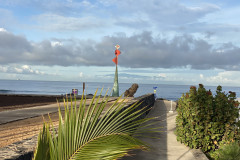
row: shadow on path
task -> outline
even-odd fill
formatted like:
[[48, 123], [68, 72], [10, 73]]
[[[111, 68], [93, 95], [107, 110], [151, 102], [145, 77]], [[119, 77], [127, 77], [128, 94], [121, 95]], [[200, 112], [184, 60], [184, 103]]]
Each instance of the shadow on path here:
[[[173, 102], [172, 105], [173, 112], [168, 112], [171, 108], [171, 101], [163, 100], [157, 100], [154, 105], [152, 109], [147, 116], [148, 117], [159, 117], [156, 119], [152, 120], [148, 123], [156, 122], [158, 123], [154, 124], [153, 128], [158, 127], [163, 127], [160, 129], [158, 129], [162, 132], [154, 133], [150, 133], [142, 135], [143, 137], [138, 138], [145, 142], [151, 147], [150, 151], [144, 151], [136, 150], [129, 153], [129, 154], [133, 156], [127, 156], [122, 158], [122, 160], [197, 160], [195, 159], [201, 160], [205, 160], [207, 159], [203, 153], [203, 156], [196, 157], [193, 150], [183, 144], [182, 144], [176, 140], [176, 136], [174, 133], [176, 126], [175, 119], [176, 121], [177, 112], [175, 111], [176, 107], [176, 102]], [[144, 137], [144, 136], [153, 137], [157, 137], [158, 139]]]
[[[167, 160], [167, 127], [166, 118], [167, 118], [166, 114], [167, 108], [162, 100], [157, 100], [154, 105], [152, 110], [151, 110], [147, 116], [148, 117], [159, 117], [156, 119], [154, 119], [148, 122], [149, 123], [157, 122], [158, 123], [154, 124], [153, 128], [158, 127], [163, 127], [160, 129], [158, 129], [162, 132], [153, 133], [149, 133], [142, 135], [143, 137], [142, 137], [138, 138], [145, 142], [151, 147], [150, 151], [147, 151], [135, 150], [129, 153], [129, 154], [133, 156], [127, 156], [122, 158], [122, 160], [155, 160], [159, 159], [163, 160]], [[159, 139], [153, 138], [147, 138], [150, 137], [156, 137]], [[148, 136], [146, 137], [143, 136]]]

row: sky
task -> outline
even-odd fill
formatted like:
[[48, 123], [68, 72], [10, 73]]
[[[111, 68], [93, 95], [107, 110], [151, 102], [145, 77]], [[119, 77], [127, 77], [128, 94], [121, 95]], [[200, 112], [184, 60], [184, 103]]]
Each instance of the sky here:
[[0, 79], [10, 79], [56, 81], [101, 82], [113, 82], [114, 78], [115, 66], [113, 62], [115, 45], [119, 44], [121, 53], [118, 67], [120, 83], [174, 84], [183, 85], [195, 85], [201, 83], [208, 85], [240, 86], [240, 2], [233, 0], [127, 0], [120, 1], [113, 0], [0, 0]]

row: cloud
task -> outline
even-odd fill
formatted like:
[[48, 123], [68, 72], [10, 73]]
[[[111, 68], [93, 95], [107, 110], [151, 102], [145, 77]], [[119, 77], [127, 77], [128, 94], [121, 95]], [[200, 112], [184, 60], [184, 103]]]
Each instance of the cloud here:
[[80, 78], [84, 77], [83, 76], [83, 72], [80, 72], [79, 75]]
[[220, 72], [215, 76], [210, 76], [205, 78], [205, 79], [207, 83], [218, 84], [216, 83], [220, 84], [224, 84], [231, 85], [239, 84], [239, 82], [240, 78], [239, 80], [240, 72], [238, 71], [222, 71], [224, 72]]
[[115, 21], [112, 22], [117, 26], [123, 26], [133, 28], [143, 28], [147, 29], [147, 28], [151, 27], [148, 21], [148, 20], [140, 18], [140, 17], [135, 18], [131, 17], [126, 17], [122, 18], [119, 18]]
[[23, 71], [23, 69], [19, 68], [14, 68], [14, 71], [17, 73], [22, 73]]
[[[114, 57], [115, 44], [120, 44], [122, 53], [119, 57], [119, 65], [124, 67], [135, 68], [180, 68], [189, 67], [196, 69], [209, 69], [218, 68], [228, 70], [240, 70], [240, 48], [235, 46], [231, 43], [227, 43], [217, 47], [210, 44], [206, 40], [195, 38], [190, 35], [184, 35], [176, 36], [171, 39], [164, 39], [152, 36], [151, 32], [144, 32], [127, 37], [125, 34], [109, 36], [105, 36], [99, 43], [93, 40], [65, 39], [55, 39], [54, 43], [48, 40], [40, 42], [30, 42], [25, 37], [6, 32], [0, 32], [0, 45], [1, 49], [0, 54], [0, 64], [20, 64], [39, 65], [52, 66], [56, 65], [61, 66], [114, 66], [112, 60]], [[219, 52], [219, 50], [224, 50], [224, 52]]]
[[[218, 22], [220, 23], [205, 21], [197, 22], [189, 24], [178, 26], [172, 26], [171, 29], [173, 30], [184, 31], [188, 33], [202, 33], [207, 38], [209, 38], [213, 36], [220, 35], [224, 33], [228, 34], [231, 33], [239, 33], [240, 29], [239, 28], [239, 24], [230, 24], [222, 22], [223, 23]], [[220, 16], [219, 18], [221, 18]]]
[[168, 76], [164, 73], [161, 73], [157, 75], [157, 77], [162, 78], [166, 78]]
[[53, 47], [57, 46], [61, 46], [64, 45], [60, 42], [56, 41], [52, 41], [51, 44]]
[[79, 17], [65, 16], [49, 13], [45, 13], [47, 14], [43, 14], [36, 16], [35, 15], [32, 19], [37, 22], [36, 28], [45, 30], [50, 31], [80, 31], [88, 29], [95, 28], [103, 27], [105, 26], [107, 22], [105, 21], [103, 21], [96, 17], [90, 16]]
[[168, 28], [174, 25], [182, 25], [197, 22], [202, 18], [211, 13], [218, 12], [221, 8], [215, 4], [203, 3], [193, 6], [187, 5], [175, 0], [162, 1], [150, 0], [140, 0], [136, 1], [128, 0], [121, 1], [113, 0], [89, 1], [89, 0], [78, 1], [60, 0], [47, 0], [37, 1], [21, 0], [23, 1], [15, 0], [11, 0], [11, 2], [0, 1], [3, 6], [16, 6], [33, 9], [39, 12], [40, 15], [33, 16], [31, 20], [36, 21], [41, 29], [45, 29], [51, 31], [64, 29], [69, 30], [80, 30], [87, 27], [99, 27], [109, 22], [108, 26], [113, 24], [117, 27], [121, 26], [134, 28], [136, 29], [154, 26], [158, 29], [161, 28]]
[[38, 70], [35, 70], [30, 67], [31, 66], [25, 65], [21, 65], [23, 66], [0, 66], [0, 72], [7, 73], [23, 74], [30, 74], [34, 75], [32, 74], [39, 75], [48, 75], [43, 72]]
[[[220, 7], [216, 5], [207, 3], [198, 5], [199, 6], [188, 6], [183, 4], [178, 1], [174, 0], [165, 1], [147, 0], [149, 1], [143, 0], [136, 1], [128, 0], [122, 1], [112, 0], [111, 2], [107, 0], [107, 4], [111, 4], [111, 6], [115, 6], [118, 10], [112, 14], [116, 13], [115, 14], [115, 16], [119, 17], [123, 16], [128, 17], [134, 17], [138, 14], [141, 17], [146, 17], [150, 22], [153, 21], [159, 24], [159, 26], [162, 25], [177, 25], [191, 23], [198, 21], [201, 18], [210, 13], [216, 12], [216, 11], [220, 10]], [[106, 2], [106, 1], [103, 1], [103, 3]]]
[[[117, 75], [122, 78], [135, 78], [133, 79], [140, 78], [147, 78], [150, 76], [146, 76], [134, 74], [120, 73]], [[114, 74], [106, 74], [108, 75], [103, 75], [109, 77], [114, 77]]]
[[[16, 21], [14, 17], [12, 12], [9, 10], [1, 8], [1, 6], [0, 7], [0, 16], [1, 14], [0, 19], [0, 27], [2, 27], [7, 28], [8, 26], [15, 25], [16, 23]], [[1, 5], [1, 1], [0, 0], [0, 5]]]
[[7, 32], [7, 30], [3, 28], [0, 28], [0, 32]]
[[4, 66], [0, 66], [0, 72], [7, 72], [8, 70], [8, 68]]
[[10, 7], [16, 7], [16, 6], [28, 8], [28, 7], [33, 9], [37, 11], [43, 12], [47, 12], [59, 14], [73, 14], [78, 13], [82, 11], [85, 11], [94, 7], [94, 3], [89, 2], [88, 0], [78, 1], [60, 0], [50, 0], [52, 1], [46, 0], [40, 0], [42, 1], [36, 0], [32, 1], [26, 0], [20, 0], [22, 1], [16, 0], [7, 1], [3, 0], [0, 0], [0, 4], [3, 6]]

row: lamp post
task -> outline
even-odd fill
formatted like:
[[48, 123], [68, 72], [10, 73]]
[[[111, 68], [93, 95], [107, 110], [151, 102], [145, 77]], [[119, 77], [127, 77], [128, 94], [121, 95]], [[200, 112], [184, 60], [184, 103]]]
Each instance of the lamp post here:
[[115, 48], [116, 48], [115, 52], [115, 56], [117, 56], [113, 59], [112, 60], [116, 65], [115, 73], [114, 82], [112, 96], [115, 97], [119, 97], [119, 91], [118, 76], [118, 67], [117, 69], [118, 61], [118, 55], [122, 54], [121, 53], [118, 49], [120, 48], [120, 45], [116, 45]]

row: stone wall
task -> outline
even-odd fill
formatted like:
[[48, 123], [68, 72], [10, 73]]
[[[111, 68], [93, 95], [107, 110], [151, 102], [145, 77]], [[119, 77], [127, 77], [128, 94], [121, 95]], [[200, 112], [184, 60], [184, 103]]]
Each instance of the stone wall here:
[[129, 105], [125, 105], [127, 106], [123, 108], [126, 108], [130, 106], [136, 102], [139, 101], [137, 102], [141, 103], [138, 108], [134, 109], [137, 110], [141, 109], [145, 107], [147, 107], [145, 108], [149, 110], [140, 116], [142, 117], [139, 117], [139, 119], [145, 118], [145, 117], [149, 112], [151, 108], [154, 104], [155, 101], [154, 94], [148, 94], [135, 98], [134, 99]]
[[[37, 143], [37, 139], [38, 135], [36, 135], [32, 137], [12, 144], [8, 146], [1, 148], [0, 149], [0, 160], [31, 160], [33, 155], [33, 152], [35, 148]], [[138, 101], [141, 103], [138, 108], [139, 109], [144, 107], [148, 107], [149, 111], [145, 113], [139, 117], [141, 119], [145, 117], [150, 110], [151, 108], [154, 105], [155, 99], [153, 94], [147, 94], [133, 99], [127, 102], [125, 108], [124, 106], [123, 110], [130, 106]]]

